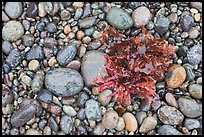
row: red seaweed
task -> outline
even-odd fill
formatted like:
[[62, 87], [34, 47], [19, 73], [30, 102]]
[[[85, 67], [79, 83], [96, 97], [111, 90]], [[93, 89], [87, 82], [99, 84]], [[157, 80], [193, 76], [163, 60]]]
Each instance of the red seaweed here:
[[114, 55], [105, 54], [106, 62], [106, 66], [107, 76], [103, 76], [103, 77], [99, 75], [93, 82], [98, 86], [98, 92], [102, 91], [105, 89], [112, 87], [115, 91], [107, 97], [115, 96], [117, 93], [117, 103], [120, 105], [123, 101], [130, 102], [131, 100], [130, 94], [136, 94], [144, 97], [149, 103], [153, 102], [156, 95], [155, 88], [155, 84], [158, 80], [162, 78], [163, 74], [165, 73], [172, 63], [172, 59], [174, 58], [175, 54], [174, 46], [168, 44], [168, 43], [165, 39], [155, 38], [150, 34], [146, 32], [146, 28], [142, 27], [141, 26], [142, 32], [140, 35], [123, 40], [122, 35], [117, 32], [118, 31], [113, 28], [109, 26], [101, 33], [102, 37], [100, 40], [101, 44], [106, 44], [111, 34], [116, 42], [108, 44], [106, 48], [110, 51], [114, 51]]

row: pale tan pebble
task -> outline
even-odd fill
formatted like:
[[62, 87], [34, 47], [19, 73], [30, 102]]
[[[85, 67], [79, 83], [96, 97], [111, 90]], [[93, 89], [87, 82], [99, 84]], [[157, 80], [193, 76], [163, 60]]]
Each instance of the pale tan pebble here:
[[127, 112], [122, 115], [124, 116], [122, 116], [125, 122], [125, 128], [126, 130], [131, 132], [132, 130], [133, 132], [136, 131], [138, 128], [138, 123], [135, 117], [132, 113], [128, 112]]
[[29, 70], [34, 71], [38, 70], [40, 67], [40, 63], [36, 60], [31, 60], [28, 65]]
[[45, 3], [43, 2], [39, 2], [38, 7], [38, 14], [41, 18], [42, 17], [46, 16], [47, 12], [46, 14], [45, 7]]
[[72, 30], [69, 24], [64, 27], [64, 32], [66, 35], [69, 34]]
[[88, 119], [89, 124], [91, 128], [95, 128], [96, 126], [96, 121]]
[[77, 31], [77, 32], [76, 36], [78, 40], [81, 40], [85, 35], [85, 33], [81, 30]]
[[36, 27], [32, 26], [30, 28], [30, 33], [33, 34], [35, 33], [35, 28]]
[[116, 127], [118, 122], [118, 115], [116, 111], [112, 110], [108, 110], [104, 115], [102, 119], [102, 123], [104, 126], [105, 127], [108, 129], [111, 129]]
[[92, 90], [93, 95], [98, 95], [100, 93], [96, 90], [98, 90], [98, 87], [93, 87]]
[[41, 135], [43, 134], [38, 131], [38, 130], [31, 128], [30, 128], [26, 131], [25, 135]]
[[198, 135], [198, 133], [196, 129], [194, 129], [191, 134], [192, 135]]
[[118, 118], [118, 123], [115, 129], [118, 131], [122, 131], [125, 127], [125, 123], [123, 118], [121, 117]]
[[154, 129], [155, 129], [155, 128], [157, 124], [157, 120], [153, 117], [152, 116], [150, 117], [146, 117], [143, 122], [139, 129], [139, 132], [142, 133], [146, 133]]
[[43, 135], [51, 135], [52, 134], [52, 130], [51, 130], [50, 126], [45, 126], [43, 130]]
[[51, 57], [48, 62], [48, 64], [50, 67], [54, 66], [57, 62], [56, 58], [55, 57]]
[[66, 43], [69, 43], [70, 39], [69, 38], [65, 38], [63, 41]]
[[194, 14], [198, 13], [198, 10], [194, 8], [192, 8], [191, 7], [190, 12]]
[[200, 13], [196, 13], [194, 17], [195, 21], [198, 21], [196, 22], [200, 21], [201, 17], [201, 14]]
[[36, 117], [34, 116], [33, 118], [29, 120], [26, 124], [29, 125], [33, 125], [31, 124], [35, 123], [35, 121]]
[[82, 8], [84, 4], [83, 2], [73, 2], [72, 6], [75, 8]]
[[14, 77], [13, 73], [11, 72], [9, 73], [8, 73], [10, 81], [13, 81]]

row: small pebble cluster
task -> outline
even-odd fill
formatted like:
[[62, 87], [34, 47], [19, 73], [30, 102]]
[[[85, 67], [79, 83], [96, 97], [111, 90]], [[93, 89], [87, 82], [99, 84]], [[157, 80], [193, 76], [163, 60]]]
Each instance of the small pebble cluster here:
[[[202, 135], [202, 2], [2, 2], [2, 117], [2, 135]], [[176, 56], [173, 61], [173, 65], [168, 70], [162, 79], [155, 84], [157, 96], [156, 101], [152, 104], [148, 104], [145, 99], [135, 95], [131, 95], [131, 102], [128, 104], [117, 105], [115, 97], [107, 98], [114, 91], [111, 89], [106, 89], [98, 94], [97, 87], [92, 81], [100, 74], [105, 76], [105, 54], [108, 53], [105, 46], [98, 41], [101, 37], [101, 33], [108, 24], [115, 28], [126, 38], [139, 35], [141, 32], [140, 26], [144, 26], [155, 38], [163, 38], [176, 48]]]

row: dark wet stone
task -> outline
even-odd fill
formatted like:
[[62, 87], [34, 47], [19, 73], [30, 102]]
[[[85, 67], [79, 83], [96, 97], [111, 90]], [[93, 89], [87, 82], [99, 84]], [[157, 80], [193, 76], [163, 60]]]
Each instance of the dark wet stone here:
[[64, 66], [71, 62], [74, 58], [76, 54], [76, 52], [77, 50], [75, 45], [71, 44], [67, 46], [66, 46], [61, 50], [58, 52], [57, 56], [57, 60], [60, 65]]
[[25, 34], [22, 39], [22, 41], [25, 47], [26, 46], [32, 46], [34, 43], [34, 36], [30, 34]]
[[2, 46], [2, 51], [5, 55], [9, 55], [10, 52], [13, 48], [12, 44], [8, 41], [3, 41]]
[[22, 126], [31, 119], [32, 119], [35, 114], [37, 110], [37, 106], [32, 104], [28, 105], [26, 107], [22, 107], [16, 111], [15, 111], [11, 117], [11, 122], [12, 126], [16, 127], [20, 127]]
[[85, 120], [86, 116], [85, 114], [85, 110], [86, 109], [82, 108], [78, 111], [77, 116], [77, 118], [81, 120]]
[[6, 104], [9, 104], [13, 102], [14, 96], [13, 92], [9, 91], [2, 91], [2, 106], [6, 106]]
[[78, 93], [82, 90], [83, 86], [84, 86], [82, 77], [81, 76], [76, 70], [74, 70], [67, 68], [57, 68], [52, 70], [51, 70], [47, 72], [45, 79], [45, 84], [46, 88], [55, 94], [55, 95], [60, 96], [72, 96]]
[[86, 102], [89, 98], [88, 94], [85, 92], [80, 92], [77, 99], [77, 103], [79, 107], [83, 108], [84, 107]]
[[5, 61], [7, 63], [12, 67], [16, 67], [20, 62], [21, 60], [20, 51], [19, 53], [18, 49], [12, 49], [7, 57]]
[[57, 132], [59, 130], [59, 126], [58, 125], [52, 116], [48, 119], [48, 123], [53, 131]]
[[101, 45], [101, 43], [97, 40], [95, 40], [90, 43], [89, 44], [87, 47], [88, 50], [93, 50], [98, 49]]
[[52, 99], [53, 96], [51, 92], [46, 89], [41, 90], [38, 94], [37, 97], [38, 100], [48, 103], [51, 103]]
[[56, 39], [52, 37], [46, 37], [44, 40], [44, 46], [48, 48], [52, 48], [51, 49], [55, 46], [57, 46], [57, 44], [58, 44]]
[[57, 31], [57, 27], [55, 23], [48, 23], [46, 26], [46, 30], [51, 33], [53, 33]]
[[26, 60], [30, 61], [31, 60], [35, 59], [39, 61], [43, 60], [44, 56], [44, 54], [42, 48], [43, 47], [37, 46], [36, 47], [32, 47], [26, 54], [25, 56]]
[[188, 15], [184, 15], [180, 20], [181, 26], [184, 31], [189, 31], [190, 29], [194, 24], [194, 20], [192, 16]]
[[38, 7], [36, 2], [30, 2], [29, 5], [29, 7], [28, 7], [26, 12], [29, 17], [34, 18], [38, 15]]
[[162, 35], [168, 31], [170, 22], [171, 21], [167, 20], [169, 19], [164, 16], [161, 15], [157, 17], [157, 22], [156, 20], [155, 28], [156, 32], [157, 32], [161, 35]]

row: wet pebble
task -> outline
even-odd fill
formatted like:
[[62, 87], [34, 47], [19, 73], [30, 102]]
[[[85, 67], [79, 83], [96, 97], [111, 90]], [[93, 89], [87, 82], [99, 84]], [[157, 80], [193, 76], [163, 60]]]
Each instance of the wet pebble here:
[[94, 24], [96, 20], [96, 18], [94, 17], [85, 17], [87, 18], [83, 18], [80, 22], [79, 20], [79, 27], [82, 28], [89, 28], [94, 25]]
[[35, 74], [33, 79], [31, 83], [31, 88], [34, 93], [37, 93], [38, 92], [43, 88], [45, 75], [43, 71], [42, 70], [38, 70], [40, 71], [36, 72], [36, 74]]
[[26, 14], [27, 12], [28, 17], [35, 18], [38, 14], [38, 8], [37, 3], [33, 2], [31, 2], [30, 1], [29, 6], [27, 9]]
[[202, 86], [198, 84], [190, 84], [189, 87], [189, 92], [192, 97], [196, 99], [202, 99]]
[[78, 60], [74, 60], [72, 61], [65, 67], [76, 70], [77, 71], [79, 71], [81, 66], [81, 62]]
[[71, 117], [64, 115], [61, 119], [60, 123], [60, 127], [62, 131], [66, 134], [70, 134], [72, 130], [73, 124], [73, 119], [72, 121]]
[[64, 66], [71, 62], [74, 58], [76, 54], [76, 52], [77, 50], [75, 45], [71, 44], [67, 46], [66, 46], [61, 50], [57, 53], [57, 58], [56, 58], [59, 64], [63, 66]]
[[101, 45], [101, 43], [97, 40], [93, 40], [95, 41], [90, 42], [87, 47], [88, 50], [94, 50], [98, 49]]
[[77, 103], [79, 107], [83, 108], [84, 107], [86, 102], [89, 98], [89, 95], [85, 92], [80, 92], [77, 99]]
[[56, 115], [61, 113], [62, 111], [62, 109], [58, 106], [53, 103], [50, 103], [48, 107], [48, 111], [51, 112], [51, 113]]
[[11, 122], [12, 126], [19, 127], [21, 127], [22, 126], [32, 118], [33, 118], [33, 117], [35, 114], [37, 110], [36, 106], [35, 105], [31, 105], [31, 104], [26, 107], [23, 107], [19, 109], [14, 112], [11, 118]]
[[138, 123], [135, 117], [132, 113], [128, 112], [127, 112], [122, 115], [124, 116], [122, 116], [125, 122], [125, 129], [130, 132], [133, 132], [137, 130], [138, 128]]
[[86, 116], [85, 115], [85, 110], [86, 109], [82, 108], [77, 112], [77, 118], [81, 120], [85, 120]]
[[7, 63], [12, 67], [16, 67], [18, 64], [19, 66], [19, 64], [21, 60], [21, 58], [20, 53], [18, 49], [12, 49], [7, 57], [5, 61]]
[[50, 126], [45, 126], [45, 128], [43, 130], [43, 135], [51, 135], [52, 133]]
[[105, 130], [105, 128], [103, 124], [102, 123], [98, 123], [94, 129], [93, 134], [96, 135], [103, 135], [103, 133]]
[[57, 27], [55, 23], [48, 23], [46, 27], [46, 30], [51, 33], [53, 33], [57, 31]]
[[30, 61], [31, 60], [35, 59], [40, 61], [44, 58], [44, 54], [42, 48], [43, 47], [38, 46], [34, 46], [36, 47], [33, 47], [27, 52], [25, 56], [26, 60]]
[[172, 88], [176, 88], [178, 87], [185, 81], [186, 77], [186, 72], [185, 68], [179, 65], [174, 65], [170, 67], [167, 72], [166, 81], [168, 87]]
[[189, 31], [189, 30], [194, 24], [194, 20], [192, 16], [188, 15], [184, 15], [180, 20], [180, 22], [181, 26], [184, 31]]
[[202, 58], [202, 46], [199, 44], [197, 44], [195, 45], [188, 50], [187, 53], [187, 59], [190, 64], [195, 65], [199, 64]]
[[12, 44], [8, 41], [3, 41], [2, 46], [2, 51], [5, 55], [9, 55], [10, 51], [13, 49]]
[[156, 32], [157, 32], [161, 35], [165, 34], [168, 30], [169, 29], [170, 21], [168, 20], [169, 19], [164, 16], [161, 15], [157, 17], [157, 20], [155, 24], [155, 28]]
[[142, 124], [139, 129], [139, 132], [142, 133], [146, 133], [154, 129], [155, 129], [155, 128], [157, 124], [157, 120], [153, 117], [146, 117], [142, 123]]
[[113, 92], [111, 90], [107, 89], [99, 93], [98, 97], [98, 101], [103, 105], [101, 106], [105, 106], [108, 105], [111, 99], [112, 98], [107, 96], [109, 95]]
[[123, 118], [122, 117], [118, 117], [118, 122], [115, 128], [117, 131], [122, 131], [125, 127], [125, 123]]
[[25, 46], [32, 46], [34, 42], [34, 36], [30, 34], [26, 34], [22, 37], [22, 41], [24, 45]]
[[5, 40], [12, 41], [10, 42], [16, 41], [22, 37], [24, 33], [24, 29], [22, 24], [20, 22], [13, 20], [8, 22], [3, 26], [2, 33], [2, 38]]
[[41, 133], [37, 130], [33, 128], [28, 128], [30, 129], [26, 130], [25, 135], [42, 135], [42, 133]]
[[194, 27], [192, 27], [189, 31], [188, 33], [189, 37], [189, 38], [194, 39], [196, 39], [199, 35], [200, 33], [198, 29]]
[[158, 114], [158, 118], [163, 122], [161, 123], [172, 125], [177, 125], [183, 121], [184, 119], [184, 115], [178, 110], [174, 107], [167, 106], [163, 106], [159, 108], [157, 114]]
[[178, 100], [179, 107], [181, 112], [187, 117], [192, 118], [198, 117], [198, 116], [202, 115], [202, 104], [201, 104], [197, 102], [196, 101], [196, 100], [188, 98], [180, 97]]
[[101, 119], [101, 112], [99, 107], [99, 103], [96, 101], [92, 99], [88, 99], [90, 100], [86, 101], [85, 106], [85, 113], [87, 118], [91, 120], [96, 120]]
[[64, 105], [63, 108], [63, 110], [66, 114], [67, 115], [71, 117], [75, 116], [77, 113], [74, 108], [70, 106]]
[[158, 133], [161, 135], [182, 135], [182, 133], [177, 130], [177, 129], [172, 126], [168, 125], [164, 125], [158, 128]]
[[185, 68], [187, 75], [186, 80], [191, 81], [193, 81], [195, 77], [195, 73], [193, 71], [193, 66], [187, 63], [186, 63], [182, 66]]
[[144, 6], [139, 6], [141, 7], [136, 8], [132, 14], [133, 22], [134, 20], [134, 25], [135, 27], [139, 27], [143, 25], [144, 25], [144, 26], [148, 24], [149, 20], [150, 20], [151, 14], [148, 8]]
[[37, 96], [37, 99], [46, 103], [51, 103], [52, 99], [52, 95], [53, 96], [51, 92], [46, 89], [44, 89], [40, 91]]
[[118, 116], [117, 112], [113, 110], [108, 110], [110, 111], [107, 111], [104, 115], [102, 119], [102, 124], [103, 124], [105, 128], [110, 129], [115, 128], [117, 126], [118, 120]]
[[186, 118], [184, 122], [184, 126], [189, 130], [195, 129], [200, 127], [200, 122], [196, 119]]
[[169, 105], [174, 107], [177, 108], [178, 108], [178, 104], [173, 94], [169, 92], [167, 93], [166, 93], [165, 97], [166, 101]]
[[23, 6], [21, 2], [6, 2], [5, 7], [5, 12], [10, 18], [15, 19], [19, 17], [22, 13], [23, 9], [22, 11], [22, 6]]
[[29, 70], [33, 71], [37, 71], [40, 67], [40, 63], [36, 60], [31, 60], [28, 65]]
[[106, 19], [108, 22], [110, 24], [116, 28], [119, 29], [124, 30], [129, 28], [132, 27], [133, 23], [133, 21], [131, 17], [126, 12], [119, 8], [115, 7], [112, 8], [107, 12]]
[[60, 13], [61, 20], [69, 20], [71, 17], [71, 13], [70, 12], [66, 10], [62, 10]]
[[53, 4], [50, 2], [44, 2], [44, 9], [46, 13], [50, 14], [53, 10]]
[[2, 106], [4, 106], [13, 102], [14, 96], [13, 92], [11, 91], [2, 91]]
[[75, 70], [67, 68], [58, 68], [48, 71], [45, 77], [45, 87], [50, 90], [54, 94], [58, 96], [71, 96], [76, 94], [80, 92], [84, 85], [83, 82], [82, 76]]
[[99, 51], [93, 50], [88, 52], [84, 55], [84, 56], [82, 60], [81, 68], [81, 72], [84, 79], [85, 85], [89, 87], [90, 86], [94, 86], [93, 80], [99, 75], [97, 74], [101, 74], [103, 76], [105, 73], [104, 67], [105, 65], [105, 58], [103, 53]]
[[51, 117], [48, 119], [48, 123], [53, 131], [57, 132], [59, 130], [59, 126], [58, 125], [54, 119], [55, 118]]

